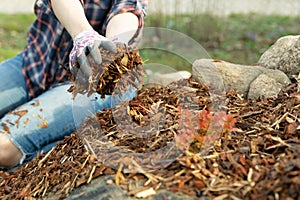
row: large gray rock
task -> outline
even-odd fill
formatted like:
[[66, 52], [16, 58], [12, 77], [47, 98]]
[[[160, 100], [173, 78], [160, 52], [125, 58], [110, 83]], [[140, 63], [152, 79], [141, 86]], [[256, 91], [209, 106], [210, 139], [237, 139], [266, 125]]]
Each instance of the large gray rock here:
[[250, 84], [250, 88], [248, 94], [248, 99], [255, 99], [260, 98], [262, 99], [268, 97], [276, 97], [277, 95], [283, 87], [290, 83], [290, 79], [281, 71], [277, 70], [267, 70], [261, 74]]
[[260, 66], [262, 66], [271, 69], [277, 69], [282, 71], [290, 77], [292, 77], [292, 75], [298, 75], [300, 71], [300, 37], [299, 35], [295, 36], [285, 36], [278, 39], [267, 51], [263, 53], [258, 62]]
[[[221, 94], [220, 90], [225, 90], [226, 92], [231, 89], [235, 89], [246, 98], [252, 98], [252, 99], [264, 97], [275, 97], [283, 87], [290, 83], [289, 79], [284, 73], [277, 70], [272, 70], [259, 66], [247, 66], [236, 64], [231, 63], [219, 60], [207, 59], [200, 59], [193, 62], [192, 72], [192, 76], [195, 80], [203, 83], [209, 86], [209, 89], [219, 90], [218, 93]], [[264, 81], [264, 77], [268, 77], [267, 81]], [[261, 89], [265, 86], [265, 91]], [[258, 85], [261, 83], [262, 87]], [[267, 93], [266, 90], [270, 90]], [[256, 79], [259, 77], [257, 81]]]
[[216, 87], [222, 88], [223, 83], [223, 88], [227, 91], [231, 89], [237, 89], [241, 95], [242, 93], [246, 97], [248, 93], [249, 89], [250, 83], [258, 77], [266, 69], [258, 66], [245, 66], [231, 63], [219, 60], [207, 59], [198, 59], [193, 64], [192, 71], [192, 75], [195, 80], [201, 82], [205, 84], [212, 85], [212, 84], [217, 85]]

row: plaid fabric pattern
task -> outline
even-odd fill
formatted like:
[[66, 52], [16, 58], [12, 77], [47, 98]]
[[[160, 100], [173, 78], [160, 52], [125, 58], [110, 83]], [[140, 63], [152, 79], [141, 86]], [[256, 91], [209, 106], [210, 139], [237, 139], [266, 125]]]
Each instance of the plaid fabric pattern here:
[[[23, 73], [25, 77], [29, 92], [29, 96], [32, 98], [37, 96], [55, 85], [68, 81], [68, 70], [69, 54], [73, 46], [73, 42], [71, 37], [56, 18], [51, 8], [50, 0], [37, 0], [34, 7], [37, 18], [30, 28], [28, 33], [27, 40], [28, 43], [23, 52]], [[86, 16], [92, 27], [102, 35], [105, 35], [106, 28], [109, 21], [112, 17], [120, 13], [131, 12], [137, 16], [139, 20], [139, 28], [134, 37], [130, 42], [131, 44], [137, 42], [141, 36], [141, 31], [144, 25], [145, 12], [148, 0], [82, 0], [86, 15]]]

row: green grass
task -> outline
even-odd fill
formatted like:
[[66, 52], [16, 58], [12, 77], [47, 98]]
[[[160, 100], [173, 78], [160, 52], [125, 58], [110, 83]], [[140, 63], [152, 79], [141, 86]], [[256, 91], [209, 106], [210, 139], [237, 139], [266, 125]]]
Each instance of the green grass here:
[[[252, 64], [256, 63], [263, 52], [280, 37], [286, 35], [295, 35], [300, 33], [300, 17], [274, 16], [263, 16], [255, 14], [243, 15], [238, 14], [230, 16], [226, 18], [214, 17], [206, 14], [198, 15], [178, 15], [168, 16], [159, 14], [153, 15], [148, 14], [145, 23], [146, 27], [160, 27], [172, 29], [185, 34], [195, 40], [205, 48], [209, 54], [211, 58], [224, 60], [235, 63], [246, 64]], [[26, 43], [26, 34], [29, 27], [36, 17], [32, 14], [22, 14], [12, 15], [0, 14], [0, 61], [4, 60], [13, 56], [22, 50]], [[158, 63], [174, 67], [179, 70], [184, 69], [190, 70], [190, 63], [171, 52], [167, 52], [159, 50], [154, 50], [146, 49], [141, 51], [142, 59], [149, 63]]]
[[33, 14], [19, 14], [15, 15], [5, 14], [0, 14], [0, 62], [8, 58], [12, 57], [21, 51], [25, 47], [26, 43], [26, 34], [30, 25], [34, 21], [35, 17]]

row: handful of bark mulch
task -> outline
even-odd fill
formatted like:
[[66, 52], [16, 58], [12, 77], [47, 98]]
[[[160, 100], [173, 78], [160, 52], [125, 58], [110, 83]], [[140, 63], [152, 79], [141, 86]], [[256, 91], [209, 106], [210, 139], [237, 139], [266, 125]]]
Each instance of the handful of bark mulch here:
[[143, 63], [141, 58], [138, 54], [138, 48], [134, 46], [129, 46], [117, 44], [117, 53], [110, 52], [101, 48], [100, 47], [100, 51], [102, 58], [102, 63], [99, 65], [95, 64], [94, 60], [88, 56], [88, 60], [91, 66], [92, 74], [86, 81], [78, 80], [73, 75], [69, 76], [73, 84], [68, 91], [72, 93], [74, 98], [78, 93], [82, 94], [86, 94], [89, 96], [95, 92], [99, 94], [104, 98], [104, 95], [120, 94], [122, 91], [126, 91], [129, 86], [138, 87], [138, 83], [142, 83], [142, 78], [145, 74], [143, 67]]

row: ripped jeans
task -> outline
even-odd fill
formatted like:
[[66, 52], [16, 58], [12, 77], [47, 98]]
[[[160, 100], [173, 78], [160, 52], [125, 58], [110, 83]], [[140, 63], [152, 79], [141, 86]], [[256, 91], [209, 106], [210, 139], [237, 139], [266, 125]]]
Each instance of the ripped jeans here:
[[79, 100], [74, 102], [72, 94], [67, 91], [71, 84], [60, 85], [48, 90], [39, 96], [33, 99], [29, 99], [24, 75], [22, 73], [22, 54], [19, 54], [15, 57], [0, 63], [0, 134], [5, 134], [19, 149], [23, 155], [20, 164], [31, 160], [36, 156], [38, 152], [47, 152], [66, 136], [71, 134], [78, 125], [90, 112], [87, 108], [94, 109], [93, 112], [114, 106], [121, 101], [130, 100], [136, 95], [136, 90], [129, 90], [118, 96], [113, 96], [107, 95], [103, 100], [97, 93], [88, 98], [83, 95], [79, 95]]

